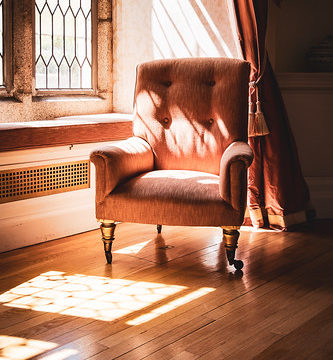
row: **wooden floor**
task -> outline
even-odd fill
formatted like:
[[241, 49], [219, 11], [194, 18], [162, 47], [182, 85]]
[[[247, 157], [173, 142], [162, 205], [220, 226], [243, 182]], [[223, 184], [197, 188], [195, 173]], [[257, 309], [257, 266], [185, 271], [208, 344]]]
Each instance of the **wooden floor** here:
[[333, 359], [333, 309], [332, 304], [333, 220], [318, 220], [298, 227], [290, 232], [275, 232], [271, 231], [253, 232], [248, 227], [242, 231], [237, 256], [245, 262], [243, 273], [236, 272], [226, 264], [224, 251], [221, 245], [221, 229], [214, 228], [163, 227], [162, 236], [156, 236], [156, 227], [149, 225], [121, 224], [117, 226], [113, 265], [106, 265], [99, 231], [94, 231], [6, 253], [0, 255], [0, 359], [46, 359], [50, 360], [77, 359], [198, 359]]

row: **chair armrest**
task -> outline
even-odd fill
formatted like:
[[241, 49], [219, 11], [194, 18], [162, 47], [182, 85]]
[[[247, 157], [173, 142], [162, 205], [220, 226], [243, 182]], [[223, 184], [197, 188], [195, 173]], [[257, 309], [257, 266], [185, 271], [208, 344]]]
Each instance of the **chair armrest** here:
[[253, 158], [253, 153], [250, 147], [247, 143], [239, 141], [231, 143], [222, 155], [220, 166], [220, 181], [219, 186], [220, 194], [224, 201], [228, 202], [233, 208], [240, 211], [244, 210], [246, 205], [247, 183], [247, 168], [251, 165]]
[[107, 195], [111, 193], [114, 188], [121, 182], [137, 174], [153, 170], [154, 166], [154, 157], [150, 145], [144, 140], [138, 137], [131, 137], [131, 138], [94, 150], [90, 155], [90, 160], [95, 164], [96, 170], [96, 202], [102, 202]]

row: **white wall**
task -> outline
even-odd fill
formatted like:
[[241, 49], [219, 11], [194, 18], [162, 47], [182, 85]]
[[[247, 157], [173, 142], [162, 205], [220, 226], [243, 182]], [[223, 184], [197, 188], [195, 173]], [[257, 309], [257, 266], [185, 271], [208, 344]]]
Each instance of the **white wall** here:
[[320, 43], [329, 35], [333, 35], [332, 20], [333, 4], [331, 0], [286, 0], [281, 2], [281, 7], [276, 6], [270, 1], [268, 34], [266, 41], [271, 61], [277, 76], [285, 103], [296, 142], [303, 172], [310, 189], [311, 197], [319, 217], [333, 217], [333, 148], [331, 138], [333, 131], [333, 73], [311, 73], [307, 60], [307, 53], [312, 46], [316, 46]]
[[[309, 185], [313, 201], [321, 217], [333, 216], [333, 198], [332, 189], [333, 179], [332, 150], [330, 138], [332, 133], [333, 93], [333, 77], [327, 79], [300, 73], [306, 69], [305, 55], [308, 48], [320, 41], [332, 30], [332, 0], [284, 0], [280, 8], [270, 1], [268, 30], [266, 42], [272, 64], [277, 73], [298, 148], [302, 168]], [[241, 57], [234, 24], [230, 19], [234, 15], [228, 11], [230, 0], [113, 0], [113, 66], [114, 86], [113, 101], [114, 111], [132, 113], [132, 108], [135, 78], [135, 68], [138, 63], [154, 59], [169, 57], [215, 56]]]
[[271, 3], [271, 7], [277, 8], [274, 12], [277, 18], [276, 21], [275, 35], [276, 39], [275, 68], [276, 72], [305, 72], [309, 70], [306, 58], [307, 53], [312, 46], [316, 46], [324, 40], [328, 36], [333, 34], [332, 18], [333, 12], [333, 0], [283, 0], [279, 9]]
[[[91, 170], [90, 187], [85, 189], [5, 203], [0, 204], [0, 252], [34, 244], [94, 229], [98, 227], [95, 215], [95, 174], [94, 167], [91, 163]], [[79, 145], [54, 147], [39, 149], [13, 151], [0, 153], [0, 170], [31, 167], [49, 164], [85, 160], [89, 159], [89, 154], [92, 150], [106, 143], [92, 143]]]
[[178, 57], [208, 56], [217, 57], [239, 57], [239, 50], [233, 34], [234, 29], [229, 19], [228, 0], [113, 0], [113, 78], [114, 82], [113, 95], [113, 112], [132, 112], [135, 77], [135, 70], [138, 63], [155, 59]]
[[331, 138], [333, 131], [333, 74], [301, 73], [279, 73], [278, 79], [289, 117], [291, 125], [296, 142], [304, 176], [309, 186], [312, 201], [317, 212], [318, 217], [323, 218], [333, 217], [333, 147]]

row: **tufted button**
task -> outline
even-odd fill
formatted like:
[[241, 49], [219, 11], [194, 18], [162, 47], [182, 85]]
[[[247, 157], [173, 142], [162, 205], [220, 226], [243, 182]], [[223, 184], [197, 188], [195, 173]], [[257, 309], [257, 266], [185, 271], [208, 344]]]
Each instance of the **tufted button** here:
[[209, 82], [209, 86], [213, 86], [217, 83], [213, 80], [210, 80]]
[[214, 120], [215, 119], [210, 118], [209, 121], [210, 124], [213, 124]]
[[166, 125], [169, 121], [169, 120], [166, 116], [163, 120], [163, 121]]
[[165, 84], [167, 87], [171, 86], [172, 82], [170, 81], [166, 81]]

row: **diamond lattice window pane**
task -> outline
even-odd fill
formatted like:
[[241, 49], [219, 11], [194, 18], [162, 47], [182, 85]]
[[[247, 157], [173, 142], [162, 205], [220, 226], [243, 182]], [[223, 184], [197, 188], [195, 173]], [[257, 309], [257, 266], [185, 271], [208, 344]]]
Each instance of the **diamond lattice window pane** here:
[[92, 89], [92, 51], [91, 40], [92, 36], [91, 13], [91, 0], [35, 0], [35, 20], [36, 78], [36, 89]]
[[48, 7], [49, 6], [45, 6], [42, 13], [41, 14], [41, 20], [40, 18], [41, 24], [41, 54], [45, 62], [48, 63], [52, 55], [52, 27], [48, 25], [53, 23], [52, 22], [52, 16]]
[[40, 14], [36, 12], [35, 15], [35, 54], [36, 60], [41, 52], [40, 33]]
[[70, 64], [72, 63], [75, 56], [75, 24], [74, 17], [72, 11], [68, 11], [65, 18], [65, 56], [67, 60]]
[[[69, 0], [61, 0], [59, 3], [61, 9], [63, 14], [65, 14], [69, 7]], [[92, 2], [89, 0], [89, 4], [90, 3]]]
[[76, 59], [75, 59], [71, 67], [71, 87], [74, 88], [80, 88], [80, 67]]
[[[87, 36], [86, 34], [87, 40], [87, 57], [91, 65], [92, 59], [91, 60], [92, 49], [92, 45], [91, 32], [88, 32]], [[92, 24], [91, 23], [91, 12], [90, 12], [87, 18], [87, 29], [91, 29]]]
[[41, 12], [43, 8], [43, 7], [45, 4], [45, 0], [37, 0], [35, 1], [35, 5], [38, 9], [40, 13]]
[[41, 34], [44, 35], [51, 35], [52, 33], [52, 15], [50, 10], [48, 6], [46, 4], [43, 9], [41, 13]]
[[48, 82], [47, 86], [50, 88], [58, 88], [58, 67], [54, 59], [53, 57], [47, 67], [47, 78]]
[[80, 0], [71, 0], [70, 3], [72, 9], [74, 14], [77, 15], [77, 14], [80, 9]]
[[52, 13], [54, 13], [55, 10], [57, 6], [58, 0], [47, 0], [47, 2]]
[[90, 82], [91, 76], [91, 67], [88, 61], [86, 59], [82, 67], [82, 86], [83, 88], [88, 87]]
[[91, 0], [81, 0], [81, 6], [82, 10], [86, 17], [88, 15], [91, 10]]
[[37, 62], [36, 65], [36, 88], [46, 88], [46, 67], [41, 57], [40, 57]]
[[64, 41], [64, 34], [63, 30], [64, 30], [63, 16], [59, 7], [55, 11], [54, 15], [53, 24], [53, 37], [54, 57], [59, 65], [63, 57]]
[[60, 73], [59, 82], [59, 88], [61, 88], [65, 89], [69, 88], [69, 67], [66, 60], [64, 58], [61, 63], [59, 69]]
[[46, 63], [48, 63], [52, 55], [52, 39], [50, 35], [44, 34], [46, 35], [41, 35], [40, 39], [41, 41], [41, 55]]
[[77, 15], [76, 22], [76, 55], [80, 65], [82, 65], [84, 61], [86, 52], [85, 49], [85, 19], [83, 14], [81, 10]]

